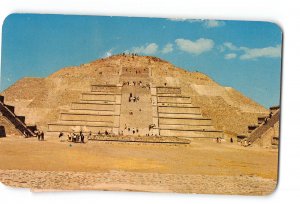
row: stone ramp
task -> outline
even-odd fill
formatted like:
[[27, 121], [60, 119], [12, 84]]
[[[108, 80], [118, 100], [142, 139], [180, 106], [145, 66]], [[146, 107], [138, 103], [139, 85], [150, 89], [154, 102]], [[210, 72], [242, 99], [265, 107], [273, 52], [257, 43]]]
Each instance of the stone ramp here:
[[123, 84], [122, 91], [122, 99], [120, 119], [120, 132], [125, 135], [140, 135], [145, 136], [152, 133], [150, 133], [149, 126], [153, 123], [153, 114], [152, 107], [151, 90], [150, 77], [145, 75], [150, 70], [144, 69], [140, 70], [135, 70], [145, 74], [139, 76], [133, 77], [126, 74], [122, 77]]
[[3, 116], [0, 116], [0, 137], [13, 136], [22, 136], [23, 134], [17, 129], [15, 127], [9, 120], [8, 122], [8, 119]]
[[14, 107], [9, 105], [6, 105], [4, 102], [4, 97], [2, 96], [0, 96], [0, 118], [1, 116], [0, 123], [1, 121], [0, 125], [2, 125], [2, 134], [4, 130], [5, 132], [5, 136], [8, 134], [19, 135], [23, 135], [23, 133], [25, 133], [29, 136], [34, 136], [34, 132], [33, 134], [34, 129], [31, 128], [25, 124], [25, 116], [17, 116], [14, 112]]
[[[267, 117], [265, 122], [261, 123], [257, 128], [253, 130], [247, 139], [247, 144], [254, 145], [252, 144], [264, 143], [269, 146], [278, 145], [279, 133], [279, 127], [280, 113], [280, 109], [279, 109], [275, 111], [271, 118], [269, 117]], [[277, 141], [272, 141], [276, 138]], [[267, 142], [263, 141], [265, 140], [269, 140]], [[262, 144], [261, 144], [261, 145], [265, 146]]]

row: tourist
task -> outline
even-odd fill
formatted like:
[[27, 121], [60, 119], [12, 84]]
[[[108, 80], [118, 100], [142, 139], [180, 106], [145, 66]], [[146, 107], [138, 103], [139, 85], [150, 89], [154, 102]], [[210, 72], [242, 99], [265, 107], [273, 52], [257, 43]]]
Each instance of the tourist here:
[[232, 139], [231, 137], [230, 142], [233, 143], [233, 138]]
[[24, 130], [23, 134], [26, 139], [28, 136], [28, 135], [25, 130]]
[[68, 136], [68, 141], [72, 141], [72, 138], [70, 133], [68, 133], [67, 138]]
[[75, 144], [76, 140], [76, 135], [74, 131], [72, 133], [72, 142], [74, 142]]
[[80, 130], [78, 137], [78, 142], [81, 142], [81, 137], [83, 133], [82, 134], [82, 130]]
[[39, 141], [40, 139], [40, 135], [41, 137], [39, 129], [37, 132], [37, 137]]
[[83, 133], [81, 131], [81, 136], [80, 134], [81, 139], [81, 143], [84, 143], [84, 138], [85, 138]]
[[264, 124], [267, 124], [268, 118], [267, 116], [264, 120]]
[[59, 135], [60, 142], [64, 141], [62, 139], [62, 138], [64, 134], [62, 133], [64, 132], [60, 132]]
[[60, 132], [59, 134], [59, 138], [63, 137], [64, 133], [63, 135], [63, 132]]
[[273, 114], [274, 113], [270, 112], [269, 116], [270, 120], [271, 118]]
[[79, 142], [80, 137], [79, 134], [76, 134], [76, 142]]
[[41, 141], [44, 141], [44, 133], [45, 132], [41, 131]]

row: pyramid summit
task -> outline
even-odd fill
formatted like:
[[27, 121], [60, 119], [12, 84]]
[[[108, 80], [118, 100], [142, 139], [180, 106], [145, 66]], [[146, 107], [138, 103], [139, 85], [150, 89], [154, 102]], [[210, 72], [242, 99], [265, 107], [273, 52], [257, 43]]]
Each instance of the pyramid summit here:
[[256, 122], [258, 117], [268, 114], [268, 110], [236, 90], [230, 87], [223, 87], [206, 75], [199, 72], [190, 72], [177, 67], [166, 61], [156, 57], [146, 56], [139, 56], [131, 54], [120, 54], [86, 63], [79, 66], [65, 67], [45, 78], [23, 78], [1, 93], [5, 97], [6, 103], [15, 106], [15, 110], [18, 115], [25, 115], [27, 124], [35, 124], [50, 135], [70, 130], [75, 126], [84, 127], [84, 131], [101, 132], [106, 131], [118, 134], [160, 135], [165, 136], [192, 137], [216, 137], [221, 136], [236, 137], [239, 133], [247, 133], [247, 126]]

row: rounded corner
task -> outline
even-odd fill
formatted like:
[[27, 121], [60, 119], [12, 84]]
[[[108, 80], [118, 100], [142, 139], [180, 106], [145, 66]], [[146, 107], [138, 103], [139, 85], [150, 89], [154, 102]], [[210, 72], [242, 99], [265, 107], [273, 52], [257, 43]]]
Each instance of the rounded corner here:
[[11, 13], [7, 15], [4, 19], [2, 25], [2, 32], [3, 30], [4, 29], [6, 24], [7, 24], [9, 19], [13, 16], [18, 15], [18, 13]]
[[273, 191], [268, 192], [265, 194], [264, 195], [264, 196], [271, 197], [272, 196], [277, 192], [279, 184], [279, 179], [278, 181], [277, 179], [276, 184], [272, 190]]
[[274, 26], [280, 31], [281, 35], [283, 35], [284, 31], [282, 25], [278, 22], [272, 21], [268, 21], [268, 23]]

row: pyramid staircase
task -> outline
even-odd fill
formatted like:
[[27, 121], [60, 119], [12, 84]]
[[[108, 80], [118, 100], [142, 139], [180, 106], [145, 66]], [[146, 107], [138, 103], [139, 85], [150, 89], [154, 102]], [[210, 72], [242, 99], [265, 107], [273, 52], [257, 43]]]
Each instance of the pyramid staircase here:
[[[91, 85], [91, 91], [82, 93], [80, 101], [72, 103], [69, 111], [61, 112], [58, 122], [48, 124], [48, 135], [57, 135], [61, 132], [68, 133], [73, 131], [78, 132], [81, 130], [86, 134], [90, 131], [94, 134], [106, 131], [111, 132], [117, 135], [124, 129], [120, 127], [122, 93], [126, 99], [125, 88], [119, 84], [117, 85]], [[150, 132], [141, 130], [139, 133], [142, 135], [150, 134], [148, 135], [172, 136], [190, 138], [214, 138], [223, 136], [223, 132], [215, 129], [210, 118], [204, 118], [201, 113], [200, 107], [193, 106], [190, 96], [182, 96], [180, 87], [156, 87], [151, 85], [150, 95], [152, 103], [152, 116], [150, 111], [147, 117], [151, 117], [149, 124], [153, 121], [154, 127]], [[123, 114], [122, 124], [128, 124], [136, 119], [135, 117], [128, 117], [123, 110]], [[141, 97], [141, 100], [146, 100], [146, 97]], [[124, 116], [128, 122], [125, 121]]]
[[[265, 118], [268, 119], [266, 120], [268, 121], [259, 123], [259, 125], [252, 131], [251, 132], [246, 141], [247, 141], [247, 144], [252, 144], [254, 143], [263, 137], [265, 134], [273, 129], [275, 124], [280, 121], [280, 109], [277, 109], [273, 114], [271, 118], [269, 116]], [[271, 145], [278, 145], [278, 135], [276, 135], [272, 138]], [[277, 142], [275, 143], [273, 142], [274, 138]]]
[[156, 125], [160, 136], [173, 136], [189, 138], [210, 138], [223, 137], [223, 132], [215, 129], [212, 123], [212, 119], [204, 118], [201, 112], [200, 107], [193, 106], [192, 102], [191, 97], [181, 95], [181, 87], [175, 87], [159, 86], [152, 89], [152, 98], [155, 102], [156, 111], [154, 111], [157, 118]]
[[[36, 126], [27, 126], [25, 123], [25, 116], [18, 116], [15, 114], [15, 110], [14, 106], [6, 105], [4, 102], [4, 96], [0, 96], [0, 106], [1, 120], [3, 124], [3, 129], [9, 124], [10, 128], [12, 125], [22, 136], [25, 132], [28, 136], [34, 136], [34, 130], [36, 130]], [[11, 131], [14, 132], [16, 131]]]
[[118, 135], [120, 113], [121, 95], [121, 85], [91, 85], [91, 92], [85, 92], [81, 94], [81, 98], [79, 102], [73, 102], [71, 105], [70, 110], [65, 112], [61, 112], [58, 122], [48, 124], [48, 128], [47, 135], [57, 135], [61, 132], [67, 133], [73, 131], [77, 132], [81, 130], [85, 133], [90, 131], [93, 133], [103, 132], [105, 131], [112, 132]]

